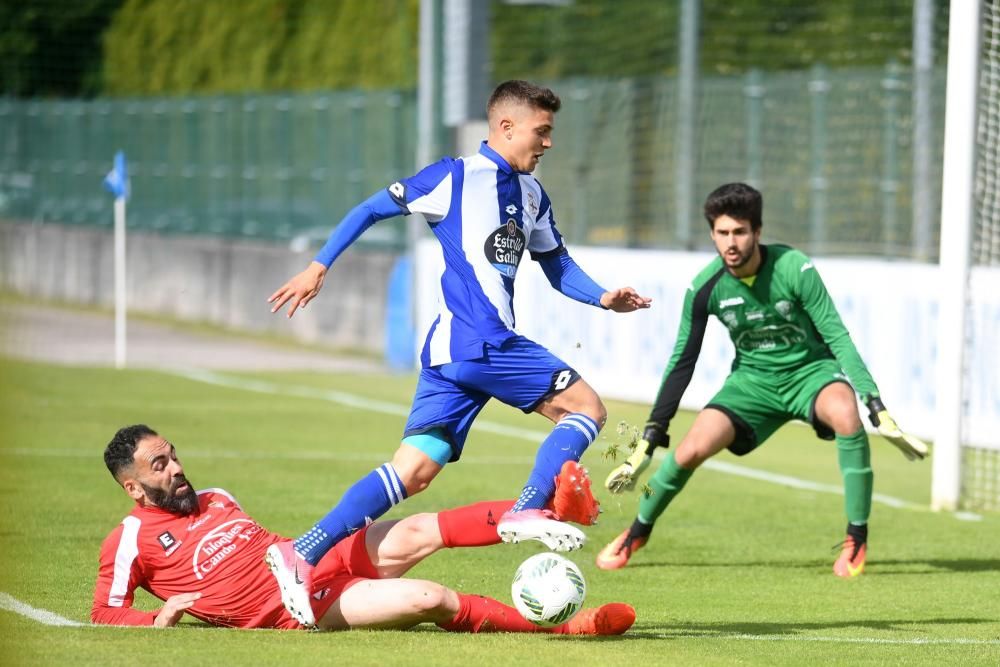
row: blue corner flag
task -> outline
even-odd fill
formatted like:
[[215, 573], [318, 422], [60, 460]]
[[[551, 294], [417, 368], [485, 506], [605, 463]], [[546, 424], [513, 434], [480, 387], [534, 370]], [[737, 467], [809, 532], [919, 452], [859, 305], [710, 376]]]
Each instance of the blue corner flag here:
[[106, 176], [103, 182], [105, 188], [117, 198], [123, 197], [127, 199], [129, 196], [129, 183], [126, 159], [123, 151], [118, 151], [114, 158], [114, 165], [112, 169]]

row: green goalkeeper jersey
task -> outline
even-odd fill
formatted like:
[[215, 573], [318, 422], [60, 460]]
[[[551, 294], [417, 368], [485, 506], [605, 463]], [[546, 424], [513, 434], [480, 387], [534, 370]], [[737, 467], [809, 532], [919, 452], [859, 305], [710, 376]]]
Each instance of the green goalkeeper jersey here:
[[852, 341], [821, 278], [809, 258], [800, 251], [785, 245], [760, 245], [761, 262], [757, 275], [748, 279], [736, 278], [725, 267], [718, 256], [699, 273], [686, 294], [676, 343], [648, 422], [666, 430], [691, 379], [701, 347], [709, 315], [717, 317], [727, 328], [736, 350], [732, 369], [771, 375], [792, 371], [818, 359], [836, 359], [856, 391], [865, 400], [878, 395], [878, 388]]

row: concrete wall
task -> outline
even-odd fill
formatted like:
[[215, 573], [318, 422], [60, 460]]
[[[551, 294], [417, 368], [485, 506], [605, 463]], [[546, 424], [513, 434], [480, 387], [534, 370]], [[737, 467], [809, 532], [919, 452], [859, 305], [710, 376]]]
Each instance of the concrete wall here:
[[[322, 293], [290, 321], [283, 315], [272, 315], [266, 299], [288, 279], [312, 261], [313, 251], [294, 252], [284, 245], [208, 237], [172, 236], [133, 232], [127, 237], [128, 306], [130, 311], [161, 315], [194, 322], [206, 322], [251, 332], [272, 332], [308, 341], [380, 353], [384, 350], [387, 283], [396, 253], [351, 250], [341, 256], [326, 277]], [[0, 280], [7, 291], [33, 298], [57, 300], [88, 305], [113, 306], [113, 240], [110, 232], [89, 227], [5, 222], [0, 224]]]

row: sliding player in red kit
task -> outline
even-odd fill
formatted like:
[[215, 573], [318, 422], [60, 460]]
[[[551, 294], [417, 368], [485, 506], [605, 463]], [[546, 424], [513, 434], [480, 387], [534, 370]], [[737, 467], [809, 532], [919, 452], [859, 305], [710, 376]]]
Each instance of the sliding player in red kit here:
[[[290, 629], [301, 627], [283, 606], [279, 589], [263, 559], [268, 546], [288, 540], [263, 528], [243, 511], [231, 495], [220, 489], [194, 490], [185, 476], [173, 445], [144, 424], [120, 429], [105, 451], [105, 461], [112, 474], [137, 505], [103, 543], [92, 614], [95, 624], [174, 626], [185, 612], [210, 624], [229, 627]], [[322, 559], [313, 573], [311, 603], [318, 629], [404, 628], [428, 621], [453, 632], [549, 632], [561, 634], [612, 635], [624, 633], [634, 622], [635, 612], [629, 605], [614, 603], [582, 611], [568, 623], [551, 629], [540, 628], [523, 619], [513, 608], [491, 598], [459, 593], [434, 582], [399, 578], [419, 561], [441, 548], [481, 546], [499, 543], [495, 522], [513, 505], [513, 500], [478, 503], [437, 513], [417, 514], [398, 521], [376, 522], [342, 541]], [[134, 592], [140, 586], [165, 602], [160, 610], [147, 612], [132, 608]], [[575, 467], [573, 476], [559, 479], [564, 493], [590, 493], [589, 482]]]

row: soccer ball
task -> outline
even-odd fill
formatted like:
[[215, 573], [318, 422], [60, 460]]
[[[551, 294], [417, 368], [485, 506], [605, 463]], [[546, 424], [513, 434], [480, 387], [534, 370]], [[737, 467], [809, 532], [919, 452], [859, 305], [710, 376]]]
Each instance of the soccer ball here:
[[577, 566], [566, 558], [555, 553], [541, 553], [528, 558], [517, 569], [512, 584], [512, 595], [514, 606], [525, 619], [541, 627], [552, 627], [565, 623], [583, 607], [586, 591], [586, 585], [582, 574]]

